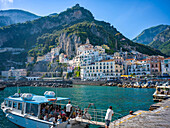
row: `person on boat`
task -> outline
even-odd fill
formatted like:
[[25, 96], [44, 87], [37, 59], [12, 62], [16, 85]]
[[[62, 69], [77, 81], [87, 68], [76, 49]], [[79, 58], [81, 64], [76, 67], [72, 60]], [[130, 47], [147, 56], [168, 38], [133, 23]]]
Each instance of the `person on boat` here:
[[162, 88], [160, 93], [163, 94], [164, 94], [164, 92]]
[[109, 106], [108, 110], [107, 108], [107, 112], [105, 118], [105, 128], [109, 128], [110, 123], [113, 115], [114, 115], [114, 113], [112, 109], [112, 106]]
[[64, 112], [64, 109], [61, 110], [61, 115], [63, 114], [67, 114]]
[[71, 113], [71, 107], [72, 109], [71, 101], [69, 100], [67, 105], [66, 106], [66, 116], [69, 117]]
[[46, 110], [44, 106], [42, 109], [42, 115], [45, 116], [45, 115]]
[[59, 110], [60, 112], [61, 110], [61, 105], [58, 106]]
[[55, 117], [53, 115], [49, 114], [49, 122], [55, 122]]
[[58, 117], [58, 115], [61, 115], [61, 113], [59, 109], [58, 108], [56, 112]]
[[64, 122], [68, 119], [66, 119], [66, 115], [64, 114], [62, 114], [62, 122]]
[[57, 123], [60, 123], [58, 124], [62, 123], [62, 120], [60, 115], [58, 115]]
[[44, 118], [41, 112], [40, 113], [38, 117], [39, 119], [44, 120]]
[[50, 113], [52, 115], [54, 115], [55, 110], [54, 107]]
[[44, 117], [44, 120], [47, 121], [48, 121], [48, 113], [46, 113]]

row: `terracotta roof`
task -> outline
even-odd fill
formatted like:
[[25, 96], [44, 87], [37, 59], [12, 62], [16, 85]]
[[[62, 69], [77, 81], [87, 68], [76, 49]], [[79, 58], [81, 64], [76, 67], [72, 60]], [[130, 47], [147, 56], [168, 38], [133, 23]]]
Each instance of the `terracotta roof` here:
[[170, 59], [170, 57], [166, 58], [163, 60]]
[[144, 60], [139, 60], [142, 61], [147, 61], [147, 59], [142, 59]]
[[99, 62], [110, 62], [115, 60], [113, 59], [109, 59], [111, 60], [103, 60]]
[[134, 60], [134, 58], [130, 59], [126, 59], [127, 61], [130, 60]]

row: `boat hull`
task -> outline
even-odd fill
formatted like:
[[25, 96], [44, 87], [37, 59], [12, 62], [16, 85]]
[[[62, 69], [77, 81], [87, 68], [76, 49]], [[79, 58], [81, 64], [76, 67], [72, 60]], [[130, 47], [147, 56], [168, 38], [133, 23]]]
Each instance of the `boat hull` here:
[[13, 113], [8, 113], [7, 115], [6, 113], [6, 118], [7, 116], [8, 120], [17, 125], [23, 128], [49, 128], [53, 125], [52, 124], [41, 122], [27, 118], [22, 117], [17, 115], [11, 114]]
[[0, 87], [0, 91], [4, 90], [6, 87], [7, 86], [2, 86], [4, 87]]
[[88, 126], [89, 125], [85, 123], [81, 123], [74, 121], [76, 120], [70, 120], [69, 124], [67, 121], [60, 124], [58, 124], [55, 126], [54, 127], [52, 122], [49, 122], [45, 121], [41, 122], [37, 120], [34, 120], [29, 118], [25, 118], [21, 116], [16, 115], [11, 113], [7, 113], [6, 116], [10, 122], [11, 121], [14, 124], [22, 128], [87, 128]]

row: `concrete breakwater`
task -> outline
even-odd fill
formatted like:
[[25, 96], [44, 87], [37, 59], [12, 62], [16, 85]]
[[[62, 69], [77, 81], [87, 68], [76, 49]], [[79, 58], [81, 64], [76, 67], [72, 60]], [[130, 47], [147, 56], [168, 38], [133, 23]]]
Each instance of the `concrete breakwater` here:
[[0, 84], [7, 87], [24, 86], [30, 86], [45, 87], [72, 87], [72, 81], [7, 81], [5, 82], [1, 82]]
[[144, 86], [140, 85], [136, 85], [134, 81], [133, 84], [129, 82], [121, 81], [110, 82], [106, 81], [86, 81], [76, 80], [72, 80], [73, 84], [78, 85], [91, 85], [106, 86], [114, 86], [126, 88], [156, 88], [156, 85], [154, 84], [147, 86], [149, 85], [142, 85]]
[[102, 85], [106, 83], [106, 81], [84, 81], [76, 80], [72, 80], [73, 84], [76, 85]]

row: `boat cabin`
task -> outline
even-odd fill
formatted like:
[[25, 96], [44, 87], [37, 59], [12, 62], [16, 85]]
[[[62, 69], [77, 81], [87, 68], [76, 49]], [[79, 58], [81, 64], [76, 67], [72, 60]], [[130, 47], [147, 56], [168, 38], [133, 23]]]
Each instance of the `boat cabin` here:
[[51, 91], [46, 91], [44, 94], [44, 96], [36, 95], [34, 95], [30, 93], [25, 93], [21, 95], [19, 94], [18, 93], [12, 96], [10, 96], [7, 98], [5, 98], [4, 103], [5, 107], [19, 114], [26, 115], [24, 114], [29, 115], [36, 117], [38, 117], [40, 113], [42, 103], [43, 104], [54, 104], [59, 101], [71, 100], [69, 98], [57, 97], [56, 99], [55, 94], [55, 93]]

